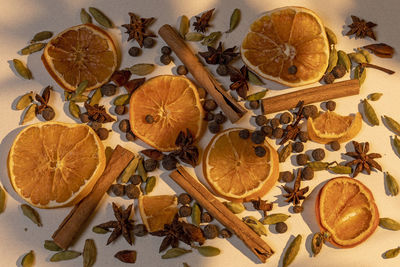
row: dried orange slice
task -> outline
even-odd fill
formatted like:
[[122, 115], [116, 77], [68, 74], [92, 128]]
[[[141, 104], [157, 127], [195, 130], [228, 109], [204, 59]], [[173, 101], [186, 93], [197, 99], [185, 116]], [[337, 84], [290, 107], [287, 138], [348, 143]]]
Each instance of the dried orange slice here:
[[322, 232], [328, 232], [329, 240], [334, 246], [348, 248], [353, 247], [365, 241], [375, 230], [379, 222], [379, 213], [372, 194], [370, 190], [363, 184], [357, 180], [347, 177], [338, 177], [328, 181], [320, 190], [315, 204], [316, 212], [316, 217]]
[[177, 204], [177, 200], [176, 196], [172, 195], [168, 195], [150, 196], [147, 195], [139, 197], [139, 209], [143, 224], [145, 224], [149, 232], [153, 232], [165, 229], [164, 228], [164, 224], [171, 224], [175, 215], [178, 211]]
[[341, 143], [348, 141], [352, 139], [358, 134], [361, 129], [362, 123], [362, 118], [360, 113], [358, 111], [355, 115], [343, 116], [337, 114], [334, 112], [328, 111], [320, 114], [317, 118], [313, 119], [310, 117], [307, 121], [307, 129], [310, 139], [321, 144], [325, 144], [333, 141], [337, 141]]
[[92, 24], [84, 24], [69, 28], [60, 33], [51, 40], [46, 46], [42, 56], [42, 60], [48, 72], [59, 85], [66, 90], [75, 91], [79, 84], [84, 80], [88, 80], [88, 85], [86, 90], [91, 90], [99, 87], [108, 81], [118, 65], [118, 59], [116, 47], [110, 35], [102, 29]]
[[26, 201], [40, 208], [53, 208], [75, 204], [89, 193], [105, 168], [105, 157], [104, 146], [92, 128], [83, 124], [71, 124], [56, 122], [48, 122], [34, 124], [22, 130], [15, 139], [10, 150], [8, 158], [8, 168], [10, 180], [16, 192]]
[[225, 198], [234, 201], [249, 201], [265, 195], [277, 181], [279, 173], [279, 162], [277, 153], [271, 145], [266, 141], [262, 145], [266, 151], [265, 157], [259, 157], [255, 154], [254, 145], [250, 139], [243, 139], [239, 137], [240, 128], [232, 128], [224, 131], [214, 136], [208, 145], [203, 156], [203, 172], [206, 179], [214, 191]]
[[328, 65], [329, 51], [329, 46], [324, 27], [319, 17], [311, 10], [301, 7], [283, 7], [265, 13], [251, 24], [250, 29], [242, 43], [241, 50], [241, 55], [244, 62], [248, 67], [262, 77], [290, 86], [298, 86], [312, 83], [318, 81], [323, 75]]
[[[130, 100], [129, 115], [131, 128], [134, 134], [146, 143], [157, 149], [164, 151], [171, 151], [177, 149], [175, 141], [180, 131], [184, 131], [189, 130], [196, 140], [202, 133], [204, 112], [201, 105], [197, 89], [193, 83], [188, 79], [182, 76], [162, 75], [153, 78], [147, 81], [136, 90], [133, 93]], [[150, 116], [154, 120], [151, 124], [146, 120], [146, 116]]]

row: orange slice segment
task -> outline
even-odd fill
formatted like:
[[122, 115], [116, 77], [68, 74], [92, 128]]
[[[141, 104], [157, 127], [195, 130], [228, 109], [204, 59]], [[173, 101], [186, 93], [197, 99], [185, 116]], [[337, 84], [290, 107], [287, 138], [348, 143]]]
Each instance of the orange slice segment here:
[[330, 236], [330, 242], [336, 246], [341, 247], [354, 247], [367, 239], [375, 230], [379, 222], [379, 215], [378, 210], [371, 192], [367, 187], [357, 180], [346, 177], [338, 177], [328, 181], [321, 189], [317, 198], [316, 205], [316, 213], [318, 222], [322, 232], [329, 232]]
[[320, 114], [317, 118], [313, 119], [310, 117], [307, 121], [307, 129], [310, 139], [316, 142], [324, 144], [334, 141], [337, 141], [341, 143], [348, 141], [352, 139], [358, 134], [361, 129], [362, 123], [362, 118], [360, 113], [358, 111], [355, 115], [343, 116], [337, 114], [334, 112], [328, 111]]
[[[188, 79], [182, 76], [162, 75], [151, 79], [146, 82], [131, 95], [129, 112], [131, 128], [134, 134], [146, 143], [162, 151], [171, 151], [177, 149], [175, 141], [180, 131], [184, 131], [189, 130], [196, 140], [202, 132], [204, 112], [202, 108], [197, 90], [194, 84]], [[145, 118], [149, 115], [154, 119], [154, 123], [148, 123]]]
[[79, 84], [84, 80], [88, 80], [88, 85], [86, 90], [91, 90], [99, 87], [108, 81], [118, 65], [118, 58], [115, 44], [110, 36], [102, 29], [92, 24], [85, 24], [69, 28], [60, 33], [51, 40], [46, 46], [42, 56], [42, 60], [48, 72], [62, 88], [71, 91], [75, 91]]
[[329, 46], [323, 24], [318, 16], [311, 10], [301, 7], [284, 7], [267, 12], [252, 23], [248, 32], [242, 43], [241, 50], [242, 59], [248, 67], [262, 77], [290, 86], [299, 86], [312, 83], [318, 81], [323, 75], [328, 65], [329, 51]]
[[105, 168], [105, 154], [103, 144], [91, 127], [83, 124], [71, 124], [55, 122], [45, 122], [31, 125], [20, 132], [15, 139], [9, 153], [8, 166], [10, 180], [17, 193], [28, 202], [35, 206], [42, 208], [53, 208], [75, 204], [88, 194]]
[[172, 223], [174, 217], [178, 210], [177, 205], [177, 199], [174, 195], [170, 195], [148, 196], [147, 195], [139, 197], [139, 209], [143, 224], [145, 224], [149, 232], [159, 231], [164, 229], [164, 224], [168, 224]]
[[203, 172], [207, 181], [214, 191], [223, 197], [235, 201], [248, 201], [265, 195], [277, 181], [279, 170], [279, 162], [277, 153], [269, 143], [265, 142], [263, 146], [267, 152], [264, 157], [257, 157], [254, 151], [254, 145], [250, 139], [243, 139], [239, 137], [240, 128], [232, 128], [224, 131], [214, 136], [208, 145], [203, 156]]

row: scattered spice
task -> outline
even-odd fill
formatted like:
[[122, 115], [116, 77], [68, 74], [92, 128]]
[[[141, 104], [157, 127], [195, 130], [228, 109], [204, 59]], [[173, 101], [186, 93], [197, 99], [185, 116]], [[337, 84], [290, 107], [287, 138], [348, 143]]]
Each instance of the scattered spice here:
[[143, 47], [143, 44], [144, 38], [149, 37], [155, 37], [157, 36], [153, 33], [148, 31], [147, 28], [150, 25], [155, 21], [155, 18], [151, 17], [152, 18], [141, 18], [131, 12], [129, 12], [130, 19], [130, 23], [121, 25], [123, 27], [127, 29], [126, 33], [128, 33], [129, 37], [128, 36], [128, 41], [135, 39], [138, 43], [140, 47]]
[[399, 123], [395, 120], [392, 118], [388, 116], [384, 115], [385, 126], [386, 125], [387, 125], [389, 129], [395, 133], [395, 134], [400, 135], [400, 123]]
[[95, 226], [92, 228], [92, 232], [96, 233], [97, 234], [105, 234], [109, 233], [109, 230]]
[[[140, 189], [134, 184], [128, 184], [130, 185], [126, 185], [125, 188], [126, 196], [130, 199], [138, 199], [140, 195]], [[149, 190], [149, 189], [150, 188], [146, 189]], [[147, 187], [147, 184], [146, 185]]]
[[165, 65], [167, 65], [171, 63], [172, 59], [173, 58], [169, 55], [166, 55], [164, 54], [160, 56], [160, 62]]
[[133, 250], [123, 250], [118, 252], [113, 256], [122, 262], [127, 263], [132, 263], [132, 264], [136, 262], [137, 252]]
[[94, 7], [90, 7], [88, 8], [89, 12], [93, 17], [100, 25], [105, 27], [108, 28], [113, 28], [113, 24], [111, 20], [101, 11], [98, 9]]
[[191, 218], [193, 224], [197, 226], [200, 224], [201, 220], [201, 212], [202, 214], [200, 207], [197, 203], [194, 203], [192, 207], [192, 211]]
[[165, 170], [172, 170], [176, 169], [176, 165], [178, 162], [176, 158], [171, 154], [164, 156], [163, 160], [162, 161], [162, 165]]
[[272, 202], [268, 202], [265, 200], [261, 200], [261, 198], [256, 199], [258, 200], [251, 200], [251, 202], [254, 208], [255, 209], [263, 212], [263, 216], [265, 217], [267, 216], [267, 212], [272, 210], [273, 206], [273, 204]]
[[310, 167], [307, 166], [303, 169], [302, 174], [302, 179], [305, 180], [312, 180], [314, 177], [314, 170]]
[[182, 248], [176, 247], [177, 248], [172, 248], [167, 251], [161, 258], [164, 259], [175, 258], [184, 255], [184, 254], [192, 252], [192, 250], [187, 250]]
[[34, 119], [36, 115], [36, 110], [38, 105], [36, 104], [31, 104], [24, 110], [26, 110], [24, 114], [21, 122], [22, 125]]
[[357, 37], [361, 38], [365, 38], [366, 36], [371, 38], [376, 41], [376, 37], [374, 31], [371, 29], [378, 25], [372, 22], [368, 22], [354, 15], [351, 15], [352, 20], [352, 24], [348, 25], [349, 28], [350, 26], [350, 30], [345, 34], [348, 36], [355, 34]]
[[186, 206], [181, 206], [178, 211], [179, 216], [182, 217], [186, 217], [191, 216], [192, 212], [192, 208], [189, 206], [184, 205]]
[[217, 247], [207, 246], [203, 246], [199, 247], [196, 247], [196, 248], [200, 254], [207, 257], [211, 257], [216, 256], [220, 254], [220, 249], [216, 248]]
[[377, 56], [379, 57], [386, 58], [392, 58], [395, 51], [394, 52], [394, 48], [384, 43], [375, 43], [377, 44], [373, 44], [364, 46], [362, 47], [369, 50]]
[[383, 94], [381, 93], [371, 93], [373, 94], [369, 94], [367, 98], [371, 100], [372, 101], [378, 101], [381, 97]]
[[293, 176], [292, 172], [288, 171], [283, 171], [285, 172], [280, 172], [279, 179], [279, 181], [287, 183], [292, 182], [294, 180], [294, 176]]
[[206, 99], [203, 104], [203, 107], [207, 112], [215, 110], [218, 106], [216, 102], [214, 101], [216, 100], [210, 99]]
[[149, 74], [154, 71], [155, 67], [155, 65], [154, 64], [144, 63], [138, 63], [140, 64], [136, 64], [130, 67], [129, 69], [131, 73], [140, 76], [144, 76]]
[[188, 41], [194, 42], [198, 42], [202, 40], [203, 40], [204, 36], [203, 34], [194, 32], [190, 32], [185, 35], [185, 40]]
[[329, 143], [330, 147], [333, 151], [338, 151], [340, 148], [340, 143], [337, 141], [333, 141]]
[[379, 125], [379, 120], [377, 115], [374, 109], [369, 102], [365, 99], [361, 102], [363, 102], [363, 106], [365, 118], [366, 118], [368, 122], [374, 126], [375, 125]]
[[204, 33], [210, 25], [209, 26], [209, 22], [215, 9], [215, 8], [212, 9], [205, 12], [200, 16], [196, 16], [195, 18], [196, 20], [193, 24], [194, 28], [195, 26], [195, 31]]
[[121, 184], [113, 184], [112, 186], [111, 184], [110, 191], [116, 196], [123, 196], [125, 193], [125, 186]]
[[54, 34], [50, 31], [43, 31], [36, 33], [30, 42], [31, 43], [33, 43], [46, 40], [52, 37], [53, 35]]
[[292, 146], [290, 141], [288, 144], [284, 146], [278, 151], [279, 161], [280, 162], [285, 162], [286, 160], [290, 155], [292, 151]]
[[243, 129], [239, 131], [239, 137], [243, 139], [248, 139], [250, 136], [250, 131], [247, 129]]
[[379, 222], [379, 226], [380, 226], [386, 229], [394, 231], [399, 231], [400, 229], [400, 222], [394, 220], [390, 218], [384, 217], [386, 218], [380, 218]]
[[240, 21], [241, 16], [241, 12], [240, 9], [236, 8], [235, 8], [230, 18], [230, 25], [229, 30], [224, 33], [229, 33], [233, 31], [236, 28]]
[[133, 229], [133, 233], [135, 236], [142, 237], [148, 234], [148, 231], [145, 225], [143, 224], [136, 224]]
[[132, 47], [128, 50], [128, 54], [133, 57], [135, 57], [140, 56], [141, 52], [141, 49], [138, 47]]
[[278, 233], [285, 233], [287, 231], [288, 227], [286, 223], [284, 222], [278, 222], [277, 224], [276, 222], [275, 229]]
[[302, 239], [302, 237], [299, 233], [290, 244], [284, 255], [283, 260], [283, 267], [287, 267], [288, 266], [293, 262], [299, 251]]
[[308, 161], [308, 156], [305, 154], [298, 154], [296, 157], [296, 163], [299, 165], [306, 165]]
[[244, 99], [246, 99], [247, 93], [249, 89], [247, 81], [248, 77], [248, 73], [246, 65], [242, 66], [240, 70], [237, 69], [233, 67], [231, 67], [230, 75], [230, 79], [232, 83], [230, 86], [230, 89], [236, 91], [238, 95]]
[[47, 86], [43, 91], [41, 95], [37, 94], [35, 94], [35, 98], [40, 104], [37, 108], [36, 112], [38, 113], [36, 114], [42, 114], [42, 113], [45, 109], [49, 107], [48, 104], [50, 97], [50, 91], [53, 90], [52, 86]]
[[396, 134], [393, 140], [393, 143], [395, 152], [397, 152], [397, 155], [400, 156], [400, 140]]
[[[303, 116], [305, 117], [304, 113], [303, 115], [304, 105], [304, 101], [299, 101], [298, 105], [297, 103], [298, 109], [297, 113], [295, 113], [295, 116], [296, 118], [291, 125], [289, 125], [285, 128], [282, 140], [278, 143], [281, 145], [284, 144], [289, 140], [295, 140], [298, 135], [299, 135], [300, 131], [299, 123]], [[272, 124], [272, 119], [271, 122]]]
[[371, 169], [374, 168], [380, 171], [382, 171], [382, 169], [380, 165], [373, 159], [382, 157], [381, 156], [381, 155], [377, 153], [371, 153], [367, 154], [369, 151], [369, 143], [367, 142], [363, 143], [359, 143], [355, 141], [351, 141], [354, 147], [355, 152], [348, 152], [344, 154], [351, 157], [355, 159], [351, 161], [346, 163], [346, 166], [354, 166], [353, 178], [354, 177], [355, 177], [361, 172], [365, 169], [369, 175], [371, 173]]
[[96, 104], [92, 106], [85, 102], [84, 105], [85, 109], [86, 108], [89, 118], [91, 121], [95, 121], [101, 123], [105, 123], [115, 121], [115, 119], [113, 118], [107, 113], [105, 108], [104, 107], [97, 104]]
[[43, 226], [41, 222], [41, 220], [38, 212], [30, 206], [26, 204], [23, 204], [19, 207], [21, 207], [23, 214], [27, 217], [38, 226], [41, 227]]
[[400, 247], [392, 249], [391, 249], [385, 252], [384, 255], [385, 258], [393, 258], [399, 255], [400, 251]]
[[336, 45], [337, 43], [337, 38], [335, 33], [329, 28], [328, 27], [324, 27], [325, 29], [326, 34], [328, 41], [330, 45]]
[[[190, 22], [187, 16], [183, 15], [182, 16], [180, 22], [179, 28], [179, 32], [182, 38], [185, 38], [185, 36], [188, 32], [190, 27]], [[162, 53], [165, 54], [171, 54], [169, 53]]]
[[276, 214], [271, 214], [267, 216], [261, 221], [262, 223], [267, 225], [276, 224], [280, 222], [283, 222], [287, 220], [290, 216], [282, 213], [274, 213]]
[[[115, 94], [116, 92], [116, 86], [124, 86], [129, 80], [132, 74], [129, 70], [116, 70], [112, 75], [110, 79], [110, 80], [116, 84], [116, 85], [109, 83], [101, 87], [105, 87], [109, 86], [111, 88], [103, 88], [102, 90], [103, 94], [107, 96], [111, 96]], [[107, 95], [107, 91], [109, 92]]]
[[46, 45], [45, 43], [34, 43], [27, 46], [22, 49], [21, 50], [21, 54], [24, 55], [28, 55], [39, 51], [43, 49]]
[[189, 130], [190, 129], [186, 129], [186, 133], [185, 135], [184, 131], [180, 131], [177, 138], [176, 137], [175, 145], [179, 147], [179, 149], [173, 152], [173, 153], [179, 157], [179, 159], [185, 163], [192, 165], [194, 167], [198, 164], [199, 158], [199, 152], [197, 146], [194, 145], [194, 140], [193, 136]]
[[294, 142], [292, 146], [292, 150], [295, 152], [300, 153], [304, 150], [304, 144], [300, 142], [296, 141], [298, 142]]
[[385, 174], [385, 180], [386, 186], [390, 195], [394, 196], [398, 195], [399, 191], [399, 186], [397, 180], [391, 175], [387, 172]]
[[300, 201], [306, 198], [304, 195], [308, 192], [309, 188], [308, 186], [301, 189], [300, 190], [301, 182], [301, 169], [298, 169], [296, 178], [293, 189], [290, 188], [284, 185], [283, 188], [286, 192], [288, 194], [282, 195], [287, 199], [284, 201], [288, 202], [292, 202], [294, 206], [300, 204]]
[[192, 200], [191, 196], [190, 195], [186, 193], [183, 193], [179, 195], [178, 198], [178, 203], [183, 204], [181, 205], [185, 205], [190, 204], [190, 203]]
[[89, 267], [93, 266], [96, 261], [97, 254], [97, 250], [93, 239], [86, 239], [85, 242], [83, 253], [83, 267]]
[[21, 266], [24, 267], [33, 267], [35, 262], [35, 255], [33, 250], [32, 249], [29, 253], [25, 254], [23, 258], [22, 257]]
[[83, 8], [81, 8], [80, 15], [80, 17], [82, 24], [92, 23], [92, 18], [88, 12], [87, 14], [87, 11]]
[[320, 252], [324, 243], [324, 241], [323, 234], [319, 232], [314, 234], [312, 239], [311, 246], [314, 258]]
[[315, 161], [320, 161], [324, 159], [325, 157], [325, 153], [324, 149], [320, 148], [318, 148], [312, 151], [312, 156]]
[[[260, 100], [264, 98], [268, 90], [269, 89], [266, 89], [261, 91], [250, 95], [245, 98], [247, 99], [245, 100], [250, 101], [250, 106], [254, 109], [258, 108], [259, 107], [259, 103], [258, 100]], [[256, 105], [252, 104], [253, 100], [254, 101], [257, 103]], [[249, 71], [248, 73], [250, 73]], [[250, 77], [249, 75], [248, 77]], [[250, 81], [250, 78], [249, 79]]]
[[50, 259], [51, 262], [57, 262], [61, 261], [70, 260], [78, 257], [83, 254], [80, 252], [69, 250], [64, 250], [66, 251], [61, 251], [53, 255]]
[[214, 224], [209, 224], [205, 226], [203, 230], [205, 238], [208, 239], [213, 239], [217, 237], [219, 233], [218, 226]]
[[266, 149], [262, 146], [256, 146], [255, 148], [254, 146], [254, 151], [256, 155], [256, 156], [260, 157], [264, 157], [266, 154]]
[[211, 64], [216, 65], [214, 64], [226, 65], [228, 64], [240, 54], [238, 53], [233, 52], [236, 50], [236, 46], [223, 50], [222, 43], [223, 42], [219, 42], [217, 49], [216, 49], [211, 46], [207, 47], [208, 51], [206, 52], [199, 52], [199, 55], [203, 57], [206, 61], [209, 64]]
[[145, 193], [148, 194], [152, 192], [156, 184], [156, 177], [154, 176], [150, 176], [146, 181], [145, 189]]
[[220, 236], [223, 238], [230, 238], [232, 236], [232, 232], [225, 228], [220, 231]]
[[143, 46], [146, 48], [151, 48], [153, 47], [155, 43], [154, 39], [150, 37], [146, 37], [143, 42]]
[[243, 218], [242, 217], [243, 222], [248, 226], [256, 233], [260, 236], [263, 235], [267, 236], [267, 231], [264, 225], [258, 221], [255, 217], [251, 216], [247, 216]]
[[242, 203], [238, 202], [226, 202], [226, 201], [222, 203], [233, 213], [236, 214], [238, 214], [244, 211], [245, 209], [245, 208]]
[[365, 70], [365, 68], [373, 68], [384, 72], [390, 75], [394, 74], [396, 72], [394, 71], [389, 69], [376, 65], [368, 63], [361, 63], [360, 66], [360, 68]]
[[0, 187], [0, 215], [3, 211], [4, 212], [5, 209], [6, 195], [5, 191], [1, 185]]
[[203, 212], [201, 215], [201, 222], [203, 223], [207, 223], [211, 222], [214, 218], [212, 216], [209, 212]]
[[207, 46], [214, 47], [216, 42], [221, 38], [222, 34], [220, 31], [215, 31], [217, 32], [213, 32], [208, 35], [203, 37], [203, 39], [201, 43], [202, 45]]
[[31, 71], [26, 67], [23, 62], [17, 59], [13, 59], [13, 65], [15, 69], [18, 73], [19, 75], [25, 79], [29, 79], [28, 80], [33, 78], [32, 75]]

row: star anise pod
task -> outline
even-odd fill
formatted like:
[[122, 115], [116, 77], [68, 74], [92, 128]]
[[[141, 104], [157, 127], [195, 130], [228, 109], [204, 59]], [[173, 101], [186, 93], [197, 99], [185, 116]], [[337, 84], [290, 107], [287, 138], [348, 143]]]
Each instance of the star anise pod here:
[[223, 42], [219, 42], [217, 49], [216, 49], [211, 46], [207, 47], [208, 51], [204, 52], [199, 52], [200, 56], [201, 56], [205, 59], [208, 64], [219, 64], [226, 65], [228, 64], [235, 58], [239, 55], [239, 53], [235, 53], [236, 46], [223, 50], [222, 43]]
[[230, 86], [230, 90], [235, 90], [239, 96], [245, 99], [247, 95], [247, 91], [249, 90], [248, 83], [248, 70], [246, 66], [244, 65], [240, 70], [240, 71], [233, 67], [229, 67], [230, 73], [230, 78], [231, 82], [233, 82]]
[[174, 154], [174, 155], [179, 157], [179, 159], [186, 163], [191, 165], [194, 167], [198, 164], [199, 156], [199, 152], [197, 146], [194, 145], [194, 140], [193, 136], [189, 130], [190, 129], [186, 129], [186, 134], [181, 130], [176, 139], [175, 144], [180, 148], [172, 153]]
[[97, 104], [93, 105], [93, 106], [85, 102], [84, 105], [85, 109], [86, 108], [89, 118], [89, 120], [98, 122], [103, 123], [105, 123], [115, 121], [115, 119], [110, 116], [106, 111], [104, 107], [105, 106], [100, 106]]
[[254, 208], [263, 212], [264, 218], [267, 214], [267, 211], [271, 211], [273, 207], [273, 203], [272, 202], [268, 202], [265, 200], [261, 200], [261, 198], [258, 198], [258, 200], [251, 200], [252, 203]]
[[114, 229], [107, 241], [107, 245], [114, 241], [115, 240], [122, 234], [122, 235], [129, 244], [132, 245], [132, 241], [131, 232], [133, 229], [133, 221], [129, 219], [132, 209], [132, 204], [130, 205], [124, 210], [120, 207], [119, 207], [113, 202], [112, 204], [114, 215], [117, 220], [115, 221], [111, 221], [101, 224], [97, 225], [97, 227], [105, 229], [108, 229], [112, 228]]
[[212, 9], [207, 11], [203, 13], [200, 17], [198, 16], [194, 17], [196, 18], [196, 20], [193, 24], [194, 27], [197, 32], [202, 32], [204, 33], [210, 25], [209, 26], [209, 22], [215, 9], [215, 8]]
[[37, 114], [41, 114], [43, 110], [47, 107], [48, 107], [48, 104], [50, 96], [50, 90], [54, 89], [51, 87], [53, 86], [48, 86], [43, 90], [42, 95], [37, 94], [36, 93], [35, 98], [39, 103], [40, 101], [40, 105], [37, 108]]
[[350, 29], [346, 34], [347, 36], [355, 34], [357, 37], [361, 38], [365, 38], [366, 35], [374, 40], [376, 40], [375, 32], [371, 29], [376, 26], [378, 25], [372, 22], [366, 22], [365, 20], [353, 15], [351, 15], [352, 20], [352, 24], [351, 24], [347, 26], [351, 28]]
[[152, 18], [141, 18], [131, 12], [129, 12], [130, 19], [130, 23], [128, 24], [120, 25], [123, 27], [127, 29], [127, 33], [129, 34], [128, 41], [135, 39], [138, 43], [140, 47], [143, 47], [143, 42], [144, 38], [149, 37], [155, 37], [157, 36], [153, 33], [148, 31], [147, 27], [155, 21], [155, 18], [151, 17]]
[[284, 130], [284, 134], [282, 139], [279, 143], [279, 145], [281, 145], [285, 143], [290, 139], [291, 140], [295, 140], [300, 131], [299, 123], [303, 116], [302, 114], [304, 105], [304, 101], [298, 101], [300, 102], [296, 105], [299, 107], [297, 113], [293, 113], [296, 115], [296, 118], [293, 123], [287, 126]]
[[352, 141], [355, 151], [353, 152], [348, 152], [344, 154], [351, 157], [355, 159], [351, 161], [346, 163], [346, 166], [355, 166], [354, 170], [353, 177], [355, 177], [361, 172], [365, 169], [369, 175], [371, 173], [371, 169], [374, 168], [380, 171], [382, 171], [382, 169], [380, 165], [373, 159], [382, 157], [381, 156], [381, 155], [377, 153], [371, 153], [367, 154], [369, 150], [369, 143], [367, 142], [363, 143], [359, 143], [355, 141]]
[[283, 188], [287, 193], [288, 194], [282, 195], [286, 198], [288, 198], [284, 201], [288, 202], [292, 202], [295, 206], [296, 205], [300, 204], [300, 201], [306, 198], [304, 195], [308, 192], [309, 188], [308, 186], [301, 189], [300, 190], [301, 182], [301, 169], [298, 169], [296, 178], [293, 189], [290, 188], [284, 185]]

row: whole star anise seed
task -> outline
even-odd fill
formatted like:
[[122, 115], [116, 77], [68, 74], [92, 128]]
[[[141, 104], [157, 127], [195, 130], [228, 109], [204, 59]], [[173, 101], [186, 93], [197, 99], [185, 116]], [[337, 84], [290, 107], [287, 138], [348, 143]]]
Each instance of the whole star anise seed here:
[[196, 20], [193, 24], [194, 28], [195, 26], [195, 31], [204, 33], [210, 25], [209, 26], [209, 22], [215, 9], [215, 8], [212, 9], [207, 11], [203, 13], [200, 17], [198, 16], [194, 17], [196, 18]]
[[228, 64], [235, 58], [239, 55], [239, 53], [235, 53], [236, 46], [223, 50], [222, 43], [223, 42], [219, 42], [217, 49], [216, 49], [211, 46], [207, 47], [208, 51], [204, 52], [199, 52], [199, 55], [203, 57], [209, 65], [210, 64], [215, 64], [226, 65]]
[[356, 36], [360, 38], [364, 38], [367, 36], [373, 39], [373, 40], [377, 40], [374, 32], [372, 28], [378, 25], [372, 22], [366, 22], [365, 20], [353, 15], [351, 15], [352, 20], [352, 24], [351, 24], [347, 26], [351, 28], [350, 29], [346, 34], [347, 36], [355, 34]]
[[357, 176], [358, 174], [364, 170], [369, 174], [371, 173], [371, 169], [373, 168], [382, 171], [382, 169], [380, 165], [373, 159], [382, 157], [381, 156], [381, 155], [377, 153], [371, 153], [367, 154], [369, 151], [369, 143], [367, 142], [363, 143], [359, 143], [355, 141], [352, 141], [353, 147], [354, 145], [355, 152], [348, 152], [344, 154], [351, 157], [355, 159], [351, 161], [346, 163], [346, 166], [352, 166], [354, 167], [353, 178]]
[[301, 169], [298, 169], [296, 178], [293, 189], [290, 188], [286, 186], [283, 186], [283, 189], [288, 193], [284, 195], [283, 196], [287, 199], [284, 201], [288, 202], [292, 202], [295, 206], [296, 205], [300, 204], [300, 201], [306, 198], [304, 195], [308, 192], [309, 188], [308, 186], [301, 189], [300, 190], [301, 182]]
[[230, 89], [236, 91], [238, 95], [244, 99], [247, 97], [247, 93], [249, 89], [248, 84], [248, 70], [246, 66], [245, 65], [239, 70], [235, 69], [237, 68], [231, 67], [229, 69], [231, 82], [234, 82], [230, 85]]
[[155, 18], [151, 17], [152, 18], [141, 18], [131, 12], [129, 12], [130, 19], [130, 23], [128, 24], [120, 25], [125, 28], [127, 29], [126, 33], [128, 33], [129, 37], [128, 36], [128, 41], [135, 39], [138, 43], [140, 47], [143, 47], [143, 40], [147, 37], [155, 37], [157, 36], [153, 33], [148, 31], [147, 27], [155, 21]]
[[180, 132], [177, 137], [175, 143], [179, 148], [178, 150], [173, 152], [173, 154], [179, 157], [179, 159], [186, 163], [191, 165], [194, 167], [198, 164], [199, 156], [199, 152], [197, 146], [193, 145], [194, 141], [194, 140], [193, 136], [189, 130], [190, 129], [186, 129], [186, 135], [185, 132], [181, 131]]

